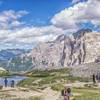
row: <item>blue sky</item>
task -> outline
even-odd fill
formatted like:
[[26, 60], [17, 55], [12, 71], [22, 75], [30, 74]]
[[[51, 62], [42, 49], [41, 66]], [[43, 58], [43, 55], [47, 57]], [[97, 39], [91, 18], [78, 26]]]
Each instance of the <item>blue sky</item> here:
[[0, 0], [0, 49], [15, 48], [32, 48], [37, 44], [43, 42], [51, 41], [55, 39], [56, 39], [56, 37], [62, 34], [69, 34], [74, 32], [82, 28], [90, 28], [96, 31], [100, 32], [100, 10], [99, 12], [100, 6], [100, 1], [98, 0]]
[[37, 26], [49, 25], [50, 23], [50, 18], [51, 18], [57, 13], [64, 9], [64, 8], [69, 7], [73, 5], [71, 0], [2, 0], [1, 3], [2, 1], [2, 5], [0, 7], [0, 12], [4, 11], [5, 10], [11, 10], [11, 9], [15, 11], [25, 10], [29, 12], [30, 13], [19, 20], [23, 20], [25, 21], [29, 24], [36, 26]]

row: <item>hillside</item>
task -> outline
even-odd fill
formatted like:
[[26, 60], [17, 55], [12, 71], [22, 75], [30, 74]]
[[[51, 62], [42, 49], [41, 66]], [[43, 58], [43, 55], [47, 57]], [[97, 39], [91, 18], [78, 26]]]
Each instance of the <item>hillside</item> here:
[[14, 57], [22, 55], [24, 53], [29, 53], [30, 51], [31, 50], [19, 49], [8, 49], [4, 50], [1, 50], [0, 53], [0, 63], [3, 62], [5, 62], [11, 59], [11, 58], [15, 58]]
[[[70, 74], [70, 70], [67, 68], [63, 68], [65, 69], [48, 70], [42, 71], [38, 70], [28, 71], [27, 73], [23, 73], [22, 75], [30, 77], [28, 78], [23, 80], [18, 83], [14, 88], [10, 87], [2, 87], [1, 85], [0, 92], [0, 99], [3, 100], [36, 100], [62, 100], [62, 97], [61, 92], [64, 88], [65, 86], [66, 88], [70, 87], [73, 95], [76, 97], [76, 100], [100, 100], [100, 83], [93, 85], [92, 80], [91, 78], [86, 78], [72, 77]], [[9, 73], [6, 74], [12, 76], [14, 75], [10, 73]], [[5, 73], [4, 75], [6, 75]]]
[[0, 66], [0, 74], [5, 73], [7, 71], [5, 69]]
[[99, 62], [100, 52], [99, 53], [100, 47], [100, 34], [96, 32], [89, 29], [82, 29], [78, 31], [77, 32], [72, 34], [68, 36], [64, 35], [60, 35], [55, 41], [51, 42], [44, 43], [40, 44], [33, 48], [31, 52], [28, 54], [24, 54], [22, 55], [9, 60], [8, 63], [5, 63], [1, 64], [4, 68], [9, 70], [12, 71], [21, 71], [30, 70], [34, 68], [39, 69], [55, 69], [72, 66], [84, 64], [88, 63]]
[[[48, 68], [52, 68], [56, 67], [57, 68], [61, 67], [65, 67], [77, 65], [87, 63], [95, 62], [98, 58], [100, 55], [100, 51], [99, 53], [100, 47], [100, 34], [94, 31], [92, 33], [92, 30], [88, 29], [83, 29], [71, 35], [67, 36], [62, 36], [64, 35], [59, 36], [57, 40], [54, 42], [41, 44], [34, 48], [32, 50], [30, 54], [31, 57], [35, 57], [37, 62], [38, 68], [44, 68], [44, 66]], [[43, 63], [44, 62], [46, 63]]]

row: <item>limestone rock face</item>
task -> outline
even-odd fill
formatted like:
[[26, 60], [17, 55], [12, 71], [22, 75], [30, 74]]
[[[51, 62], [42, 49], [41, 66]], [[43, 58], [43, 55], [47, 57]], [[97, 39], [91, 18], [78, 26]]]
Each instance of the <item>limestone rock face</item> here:
[[82, 29], [75, 33], [68, 36], [62, 35], [61, 35], [54, 41], [50, 42], [42, 43], [33, 48], [31, 52], [28, 54], [24, 54], [18, 57], [12, 59], [5, 64], [5, 63], [0, 66], [4, 66], [5, 69], [13, 71], [21, 71], [30, 70], [34, 68], [41, 69], [58, 69], [58, 68], [74, 66], [75, 67], [77, 65], [83, 64], [96, 62], [100, 62], [100, 34], [96, 32], [89, 29]]
[[95, 61], [96, 63], [100, 63], [100, 56], [98, 56], [98, 57]]
[[68, 45], [66, 45], [68, 42], [69, 41], [65, 42], [66, 50], [65, 48], [65, 53], [66, 55], [64, 65], [67, 66], [65, 65], [69, 66], [72, 65], [76, 65], [86, 63], [96, 62], [95, 61], [100, 54], [99, 50], [100, 52], [100, 34], [96, 32], [92, 32], [91, 30], [81, 30], [79, 35], [74, 36], [73, 34], [73, 39], [74, 37], [73, 41], [71, 38], [69, 47]]
[[100, 54], [100, 34], [94, 31], [92, 33], [92, 30], [88, 29], [83, 29], [71, 35], [67, 36], [62, 35], [58, 37], [55, 41], [47, 43], [45, 43], [41, 44], [34, 48], [33, 49], [31, 52], [30, 56], [35, 57], [37, 62], [37, 67], [44, 68], [44, 67], [49, 68], [54, 67], [52, 68], [57, 67], [57, 68], [62, 67], [66, 67], [76, 65], [87, 63], [95, 62], [98, 57]]
[[1, 67], [0, 67], [0, 73], [3, 73], [7, 71], [3, 68]]
[[73, 76], [80, 77], [90, 77], [95, 73], [96, 74], [100, 73], [100, 63], [96, 63], [92, 62], [94, 63], [89, 63], [78, 65], [76, 65], [72, 67], [73, 69], [71, 73]]
[[64, 41], [55, 41], [57, 42], [53, 42], [45, 43], [41, 44], [34, 48], [33, 49], [30, 54], [31, 57], [34, 58], [35, 58], [37, 68], [56, 68], [61, 67], [61, 62], [63, 50], [64, 45]]

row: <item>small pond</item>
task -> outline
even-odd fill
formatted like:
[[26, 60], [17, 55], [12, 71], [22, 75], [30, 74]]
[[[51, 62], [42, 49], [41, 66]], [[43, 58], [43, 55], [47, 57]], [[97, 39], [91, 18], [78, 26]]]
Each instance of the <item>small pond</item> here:
[[[15, 82], [15, 86], [19, 83], [17, 82], [21, 82], [20, 81], [28, 78], [29, 77], [21, 76], [12, 76], [8, 78], [7, 77], [8, 82], [8, 86], [11, 86], [11, 81], [14, 80]], [[0, 77], [0, 86], [4, 86], [4, 82], [5, 78]]]

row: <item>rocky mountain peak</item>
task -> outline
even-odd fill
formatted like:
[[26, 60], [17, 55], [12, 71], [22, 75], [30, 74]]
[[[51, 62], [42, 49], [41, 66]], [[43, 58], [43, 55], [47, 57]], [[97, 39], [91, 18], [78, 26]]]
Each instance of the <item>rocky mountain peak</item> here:
[[82, 29], [80, 30], [73, 34], [73, 35], [75, 39], [79, 39], [83, 36], [88, 33], [91, 33], [93, 31], [90, 29]]
[[88, 63], [96, 62], [100, 62], [100, 34], [94, 31], [93, 30], [93, 33], [91, 29], [81, 29], [75, 33], [67, 36], [63, 34], [59, 36], [58, 37], [55, 41], [44, 43], [42, 43], [33, 48], [30, 54], [14, 58], [15, 59], [11, 59], [11, 61], [6, 64], [1, 65], [4, 66], [5, 69], [9, 68], [14, 69], [11, 67], [15, 67], [15, 69], [13, 71], [17, 69], [18, 71], [21, 70], [21, 72], [24, 68], [24, 70], [28, 70], [33, 68], [42, 69], [50, 69], [66, 67], [78, 65]]
[[6, 72], [6, 70], [2, 67], [0, 65], [0, 74]]
[[56, 40], [55, 41], [61, 42], [62, 40], [63, 42], [66, 36], [63, 34], [59, 36], [58, 36]]

